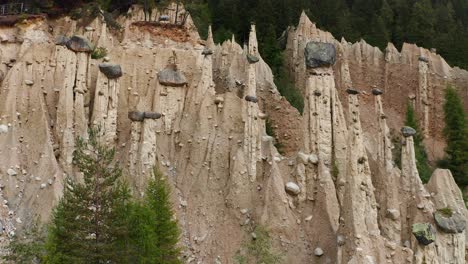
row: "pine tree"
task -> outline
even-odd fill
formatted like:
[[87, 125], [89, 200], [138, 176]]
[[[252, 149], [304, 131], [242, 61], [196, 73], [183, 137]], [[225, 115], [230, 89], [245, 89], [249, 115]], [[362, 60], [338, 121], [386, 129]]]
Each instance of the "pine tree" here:
[[154, 220], [153, 225], [156, 250], [155, 259], [152, 263], [167, 264], [176, 264], [181, 263], [179, 259], [180, 250], [177, 246], [180, 233], [177, 223], [173, 218], [174, 213], [173, 212], [170, 201], [170, 191], [168, 183], [161, 173], [156, 168], [153, 170], [154, 178], [149, 183], [146, 192], [145, 204], [151, 211], [154, 215]]
[[445, 126], [444, 133], [447, 143], [446, 151], [446, 158], [439, 164], [442, 166], [451, 170], [456, 182], [462, 187], [468, 186], [468, 130], [467, 119], [464, 112], [462, 101], [455, 88], [449, 86], [446, 90], [445, 95], [444, 111], [445, 117]]
[[46, 263], [119, 263], [125, 254], [121, 247], [121, 243], [127, 235], [128, 228], [125, 217], [127, 205], [130, 197], [127, 186], [120, 181], [122, 171], [114, 162], [115, 150], [98, 143], [98, 130], [90, 130], [88, 142], [81, 138], [78, 139], [73, 159], [75, 165], [82, 172], [84, 179], [83, 183], [69, 178], [67, 179], [63, 197], [59, 202], [58, 206], [54, 209], [46, 247], [47, 251]]
[[424, 183], [428, 182], [433, 171], [429, 164], [427, 154], [423, 142], [423, 138], [420, 132], [418, 122], [416, 118], [414, 109], [411, 103], [408, 101], [406, 116], [405, 125], [414, 128], [417, 132], [415, 136], [413, 137], [414, 141], [415, 156], [417, 164], [417, 168], [419, 175], [421, 179]]
[[415, 3], [413, 7], [412, 12], [411, 18], [409, 22], [408, 28], [408, 35], [409, 41], [427, 47], [432, 47], [433, 43], [433, 38], [435, 34], [434, 26], [436, 18], [432, 5], [430, 0], [423, 0]]
[[159, 171], [155, 168], [154, 173], [154, 178], [150, 180], [147, 187], [145, 197], [142, 201], [133, 202], [129, 205], [128, 216], [126, 220], [129, 228], [129, 233], [125, 243], [127, 255], [122, 259], [123, 263], [139, 263], [143, 264], [147, 263], [170, 264], [177, 264], [181, 263], [179, 259], [180, 250], [177, 245], [180, 233], [176, 222], [173, 218], [173, 212], [171, 208], [169, 186]]

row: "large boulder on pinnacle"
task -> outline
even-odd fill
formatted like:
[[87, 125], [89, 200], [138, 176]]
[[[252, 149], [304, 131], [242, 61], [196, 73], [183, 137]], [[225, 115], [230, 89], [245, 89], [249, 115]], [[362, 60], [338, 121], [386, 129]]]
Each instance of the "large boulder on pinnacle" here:
[[406, 126], [405, 126], [401, 128], [401, 133], [402, 133], [404, 137], [410, 137], [415, 135], [416, 134], [416, 130], [410, 127]]
[[173, 86], [178, 87], [183, 86], [188, 83], [187, 82], [185, 75], [174, 67], [168, 67], [159, 72], [158, 75], [159, 83], [163, 85], [169, 86]]
[[336, 49], [334, 45], [330, 43], [318, 42], [312, 41], [307, 43], [305, 50], [305, 59], [307, 68], [313, 68], [331, 66], [335, 63], [336, 59]]
[[454, 213], [451, 209], [447, 208], [443, 208], [445, 209], [440, 209], [435, 212], [434, 214], [434, 218], [437, 225], [440, 229], [447, 233], [460, 233], [464, 231], [466, 226], [466, 222], [464, 218], [460, 214], [456, 213]]
[[76, 36], [73, 36], [68, 40], [66, 44], [67, 48], [73, 51], [78, 52], [91, 52], [94, 50], [94, 46], [89, 40], [82, 36], [74, 35]]
[[121, 66], [117, 64], [106, 63], [103, 63], [99, 64], [99, 66], [100, 71], [109, 79], [115, 79], [120, 77], [124, 74], [122, 72]]
[[436, 232], [434, 227], [429, 223], [416, 223], [412, 225], [412, 232], [415, 237], [420, 244], [424, 245], [428, 245], [434, 242], [436, 237]]

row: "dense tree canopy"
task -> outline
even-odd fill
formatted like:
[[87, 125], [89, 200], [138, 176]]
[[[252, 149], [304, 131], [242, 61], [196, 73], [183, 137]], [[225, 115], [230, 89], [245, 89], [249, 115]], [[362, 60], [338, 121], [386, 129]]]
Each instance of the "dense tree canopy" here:
[[445, 150], [446, 154], [445, 159], [441, 160], [439, 165], [440, 165], [451, 170], [454, 177], [458, 184], [463, 187], [468, 186], [468, 127], [467, 118], [463, 109], [463, 105], [460, 97], [455, 89], [449, 86], [446, 90], [445, 95], [444, 111], [446, 124], [444, 130], [444, 134], [447, 142], [447, 146]]
[[[384, 49], [388, 42], [393, 42], [397, 47], [401, 47], [404, 42], [415, 43], [426, 48], [435, 48], [450, 64], [468, 69], [468, 7], [468, 0], [179, 0], [179, 2], [186, 4], [194, 17], [195, 22], [200, 25], [201, 34], [206, 37], [206, 26], [212, 23], [215, 33], [215, 37], [217, 41], [225, 40], [233, 34], [242, 42], [248, 38], [249, 24], [254, 21], [257, 25], [260, 48], [263, 56], [274, 69], [281, 63], [278, 59], [279, 46], [276, 40], [289, 25], [295, 25], [301, 13], [304, 9], [311, 19], [320, 27], [333, 33], [335, 37], [339, 39], [343, 37], [353, 42], [363, 38], [369, 43]], [[33, 5], [35, 10], [46, 12], [57, 13], [57, 10], [70, 11], [84, 4], [99, 3], [102, 8], [110, 12], [124, 12], [132, 4], [139, 3], [150, 7], [167, 4], [169, 0], [25, 0], [21, 1]], [[2, 3], [19, 1], [0, 1]]]

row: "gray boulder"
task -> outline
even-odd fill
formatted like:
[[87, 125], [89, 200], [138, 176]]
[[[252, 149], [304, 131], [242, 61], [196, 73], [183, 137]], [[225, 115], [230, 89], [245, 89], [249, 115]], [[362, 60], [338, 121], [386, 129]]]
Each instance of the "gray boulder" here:
[[128, 118], [133, 121], [137, 122], [141, 122], [145, 120], [143, 119], [158, 119], [162, 117], [162, 114], [155, 112], [148, 112], [136, 111], [132, 111], [128, 113]]
[[58, 35], [55, 39], [55, 44], [57, 45], [66, 46], [68, 42], [70, 39], [69, 37], [62, 35]]
[[0, 134], [4, 134], [8, 133], [9, 128], [8, 127], [7, 125], [1, 124], [0, 127]]
[[202, 55], [208, 56], [206, 55], [212, 55], [213, 53], [214, 52], [210, 49], [206, 47], [205, 47], [203, 51], [202, 50]]
[[286, 192], [290, 194], [295, 196], [299, 194], [300, 193], [300, 189], [298, 185], [292, 182], [287, 182], [285, 186], [285, 188]]
[[247, 95], [245, 98], [246, 101], [250, 102], [257, 103], [258, 101], [257, 97], [253, 96]]
[[94, 50], [94, 46], [89, 40], [82, 36], [74, 35], [76, 36], [73, 36], [68, 40], [66, 44], [67, 48], [73, 51], [78, 52], [91, 52]]
[[412, 225], [412, 232], [415, 237], [420, 244], [424, 245], [428, 245], [434, 242], [436, 238], [436, 232], [434, 227], [429, 223], [417, 223]]
[[17, 174], [17, 173], [14, 169], [10, 168], [7, 170], [7, 174], [10, 176], [16, 176]]
[[373, 88], [372, 90], [372, 94], [377, 96], [378, 95], [382, 95], [383, 93], [383, 91], [377, 88]]
[[159, 113], [155, 112], [144, 112], [144, 118], [147, 119], [158, 119], [162, 117], [163, 116]]
[[170, 68], [166, 68], [158, 73], [158, 75], [159, 83], [163, 85], [170, 86], [179, 87], [183, 86], [187, 84], [187, 81], [185, 75], [173, 67], [168, 67]]
[[420, 61], [428, 63], [429, 61], [429, 59], [427, 57], [421, 56], [417, 59]]
[[404, 137], [410, 137], [415, 135], [416, 134], [416, 130], [410, 127], [406, 126], [404, 126], [403, 128], [402, 126], [401, 133], [402, 133]]
[[109, 79], [115, 79], [120, 77], [123, 75], [122, 70], [120, 65], [116, 64], [104, 63], [100, 63], [99, 66], [100, 71]]
[[314, 255], [319, 257], [323, 255], [324, 254], [323, 250], [319, 247], [317, 247], [316, 249], [315, 247], [314, 254]]
[[247, 58], [248, 62], [252, 64], [255, 63], [259, 61], [259, 58], [257, 56], [249, 54], [247, 54]]
[[305, 56], [306, 64], [307, 68], [315, 68], [320, 67], [331, 66], [335, 63], [336, 59], [336, 49], [334, 45], [329, 43], [311, 41], [307, 43], [305, 50]]
[[144, 119], [145, 113], [143, 112], [136, 111], [132, 111], [128, 113], [128, 118], [133, 121], [138, 122], [142, 122]]
[[346, 240], [344, 236], [342, 235], [338, 235], [337, 238], [337, 243], [339, 246], [343, 246], [346, 242]]
[[360, 93], [358, 90], [351, 88], [350, 88], [346, 89], [346, 91], [347, 93], [352, 95], [356, 95]]
[[434, 214], [434, 218], [437, 225], [440, 229], [447, 233], [460, 233], [464, 231], [466, 226], [466, 220], [460, 214], [456, 213], [452, 213], [448, 214], [444, 211], [440, 210], [437, 210]]

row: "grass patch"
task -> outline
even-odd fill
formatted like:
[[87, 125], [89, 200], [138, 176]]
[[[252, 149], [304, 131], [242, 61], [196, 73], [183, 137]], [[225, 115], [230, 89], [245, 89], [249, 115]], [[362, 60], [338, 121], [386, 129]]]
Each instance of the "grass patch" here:
[[453, 214], [453, 210], [451, 208], [447, 207], [444, 208], [438, 209], [437, 208], [437, 212], [441, 213], [443, 216], [447, 217], [451, 217]]

